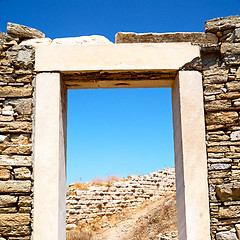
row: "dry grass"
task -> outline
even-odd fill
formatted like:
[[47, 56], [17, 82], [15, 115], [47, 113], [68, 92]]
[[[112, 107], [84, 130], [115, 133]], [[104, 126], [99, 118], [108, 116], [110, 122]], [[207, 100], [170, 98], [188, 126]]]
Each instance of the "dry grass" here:
[[91, 240], [92, 236], [91, 234], [86, 232], [82, 232], [81, 230], [77, 229], [76, 230], [72, 230], [66, 233], [66, 240]]

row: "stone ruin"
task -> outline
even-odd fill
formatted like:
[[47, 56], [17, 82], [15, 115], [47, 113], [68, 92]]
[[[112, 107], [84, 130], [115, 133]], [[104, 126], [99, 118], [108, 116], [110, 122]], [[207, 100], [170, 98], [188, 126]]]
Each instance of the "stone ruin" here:
[[[160, 46], [164, 43], [175, 43], [179, 46], [188, 46], [182, 43], [190, 42], [192, 46], [199, 46], [201, 54], [179, 68], [175, 67], [176, 71], [148, 72], [148, 75], [142, 75], [142, 79], [148, 77], [150, 82], [159, 75], [165, 79], [173, 79], [180, 70], [187, 74], [191, 72], [198, 72], [202, 77], [202, 90], [204, 101], [205, 144], [206, 154], [208, 190], [208, 201], [210, 222], [199, 222], [187, 228], [180, 228], [184, 231], [191, 231], [197, 240], [203, 240], [202, 236], [203, 232], [198, 230], [203, 223], [210, 226], [210, 236], [203, 239], [222, 240], [235, 240], [240, 239], [240, 130], [239, 120], [240, 100], [240, 20], [239, 16], [229, 16], [210, 20], [205, 23], [205, 33], [177, 33], [153, 34], [117, 33], [116, 38], [116, 45], [126, 44], [126, 48], [131, 45], [138, 49], [137, 44], [149, 44], [146, 46]], [[37, 68], [34, 62], [38, 63], [39, 55], [34, 56], [40, 45], [47, 45], [52, 44], [52, 40], [46, 39], [43, 33], [31, 28], [9, 23], [6, 33], [0, 32], [0, 240], [16, 240], [43, 239], [60, 240], [65, 238], [64, 233], [57, 235], [58, 230], [53, 230], [53, 238], [49, 230], [45, 238], [39, 236], [44, 233], [41, 225], [31, 223], [37, 222], [41, 216], [33, 213], [39, 209], [48, 221], [52, 221], [54, 214], [44, 211], [47, 207], [52, 205], [47, 202], [41, 203], [39, 208], [37, 195], [39, 180], [37, 174], [42, 170], [36, 167], [38, 162], [37, 141], [37, 131], [36, 112], [39, 106], [34, 100], [39, 87], [36, 83], [36, 77], [44, 68], [38, 64]], [[85, 77], [81, 84], [85, 84], [89, 75], [77, 74], [69, 76], [66, 86], [78, 87], [73, 84], [77, 76]], [[59, 69], [53, 67], [47, 71], [56, 74], [61, 73], [62, 80], [67, 75]], [[42, 188], [42, 198], [50, 196], [49, 186], [45, 184], [45, 192]], [[111, 75], [99, 73], [98, 80], [108, 79]], [[181, 240], [193, 240], [185, 233], [179, 234]], [[130, 76], [134, 81], [139, 79], [142, 73], [136, 77], [137, 73], [133, 71]], [[116, 77], [129, 76], [123, 72], [119, 72]], [[188, 217], [182, 221], [185, 225], [192, 220]], [[184, 178], [186, 188], [192, 182]], [[42, 182], [48, 176], [43, 174], [41, 178]], [[191, 207], [191, 203], [184, 205], [187, 209]], [[196, 187], [194, 190], [196, 194], [201, 194]], [[51, 226], [58, 227], [57, 220]], [[64, 217], [64, 212], [57, 209], [56, 213], [61, 212]], [[190, 110], [198, 109], [198, 104]], [[194, 193], [191, 200], [196, 201]], [[195, 139], [189, 139], [192, 145]], [[199, 178], [204, 175], [199, 171]], [[87, 83], [94, 85], [97, 81]], [[179, 190], [177, 181], [177, 196]], [[196, 177], [196, 173], [189, 178]], [[56, 194], [62, 193], [58, 189]], [[192, 169], [197, 168], [197, 163]], [[180, 176], [178, 171], [175, 176]], [[148, 45], [158, 43], [160, 45]], [[195, 131], [199, 130], [197, 125]], [[178, 211], [182, 210], [178, 206]]]
[[79, 190], [72, 188], [67, 195], [67, 215], [66, 220], [67, 224], [66, 228], [69, 230], [82, 224], [93, 221], [96, 217], [108, 217], [116, 213], [120, 213], [124, 209], [134, 210], [142, 203], [147, 200], [158, 197], [161, 197], [175, 192], [175, 170], [169, 168], [162, 171], [161, 170], [145, 175], [131, 175], [125, 180], [113, 182], [109, 187], [108, 184], [101, 186], [91, 186], [85, 190]]

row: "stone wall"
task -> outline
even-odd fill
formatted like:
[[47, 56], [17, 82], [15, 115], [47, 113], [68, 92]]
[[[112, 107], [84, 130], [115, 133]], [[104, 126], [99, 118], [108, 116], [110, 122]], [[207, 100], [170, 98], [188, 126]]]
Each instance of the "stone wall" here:
[[124, 209], [135, 209], [141, 203], [153, 197], [163, 196], [168, 193], [175, 193], [175, 170], [169, 168], [162, 171], [153, 172], [148, 175], [139, 176], [135, 175], [129, 176], [128, 180], [117, 181], [111, 184], [106, 184], [102, 186], [92, 186], [85, 190], [71, 190], [71, 194], [67, 198], [67, 225], [67, 229], [75, 225], [71, 224], [81, 225], [83, 223], [91, 221], [97, 217], [110, 216], [115, 213], [119, 213]]
[[[13, 25], [9, 24], [7, 34], [0, 32], [0, 240], [30, 239], [31, 235], [32, 205], [32, 189], [33, 185], [32, 170], [32, 128], [33, 96], [34, 62], [35, 55], [33, 46], [23, 46], [19, 44], [26, 38], [31, 38], [36, 37], [33, 33], [34, 29], [26, 28], [20, 30]], [[27, 30], [27, 35], [23, 35]]]

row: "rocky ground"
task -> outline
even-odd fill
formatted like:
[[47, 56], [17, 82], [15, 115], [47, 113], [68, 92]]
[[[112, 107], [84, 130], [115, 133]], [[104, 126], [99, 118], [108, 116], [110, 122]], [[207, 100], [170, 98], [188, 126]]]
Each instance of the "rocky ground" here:
[[177, 240], [177, 222], [176, 203], [175, 194], [171, 194], [164, 197], [149, 200], [144, 203], [134, 211], [123, 211], [119, 214], [115, 214], [109, 218], [105, 218], [99, 219], [94, 222], [90, 224], [85, 224], [81, 226], [77, 230], [73, 230], [67, 233], [67, 240], [131, 240], [146, 240], [150, 239], [155, 240]]

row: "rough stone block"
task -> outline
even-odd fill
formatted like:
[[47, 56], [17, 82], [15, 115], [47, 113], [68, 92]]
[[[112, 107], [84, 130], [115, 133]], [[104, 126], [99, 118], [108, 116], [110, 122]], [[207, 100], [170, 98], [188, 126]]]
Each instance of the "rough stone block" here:
[[1, 233], [4, 237], [15, 236], [15, 237], [18, 236], [25, 236], [30, 235], [31, 231], [30, 230], [30, 226], [11, 226], [9, 227], [0, 227], [0, 231]]
[[31, 97], [32, 93], [32, 86], [28, 85], [27, 85], [23, 87], [6, 86], [0, 86], [0, 96], [3, 97], [9, 97], [7, 98], [14, 97]]
[[0, 214], [0, 227], [7, 226], [21, 226], [28, 225], [30, 222], [30, 214], [23, 214], [17, 213], [15, 214]]
[[0, 193], [30, 193], [31, 189], [31, 181], [28, 180], [24, 181], [11, 180], [7, 181], [0, 181]]
[[32, 166], [32, 158], [29, 156], [12, 156], [0, 155], [0, 166]]
[[7, 28], [7, 32], [8, 34], [12, 34], [20, 38], [26, 39], [29, 38], [44, 38], [45, 36], [45, 34], [36, 29], [29, 27], [18, 24], [8, 22]]
[[0, 122], [0, 132], [5, 133], [31, 133], [32, 131], [32, 124], [28, 122], [21, 122], [16, 121], [14, 122]]
[[15, 168], [14, 171], [15, 179], [22, 179], [20, 180], [27, 179], [31, 179], [31, 172], [28, 168], [24, 167], [20, 167], [22, 168]]
[[32, 198], [29, 196], [19, 196], [18, 205], [20, 207], [31, 207], [32, 202]]
[[222, 43], [221, 46], [221, 54], [225, 56], [232, 55], [239, 55], [240, 53], [240, 43]]
[[14, 65], [22, 67], [28, 67], [32, 68], [35, 60], [35, 51], [34, 47], [30, 46], [24, 46], [14, 45], [13, 47], [9, 48], [6, 54], [12, 61]]
[[12, 99], [7, 100], [6, 99], [5, 104], [9, 104], [13, 106], [14, 107], [14, 111], [18, 113], [19, 114], [23, 115], [26, 114], [30, 114], [28, 115], [32, 114], [32, 99], [30, 98], [14, 98]]
[[232, 111], [224, 112], [220, 111], [222, 112], [207, 113], [206, 116], [206, 123], [207, 125], [222, 124], [231, 124], [237, 122], [238, 118], [238, 113]]
[[6, 195], [0, 195], [0, 207], [11, 207], [16, 205], [17, 203], [18, 198], [14, 196]]
[[232, 105], [230, 100], [218, 100], [214, 101], [205, 103], [205, 105], [204, 106], [206, 111], [214, 111], [225, 110], [229, 110], [229, 109]]
[[238, 240], [238, 239], [235, 232], [231, 231], [221, 231], [223, 232], [218, 232], [216, 235], [216, 240]]
[[219, 31], [223, 31], [223, 30], [236, 28], [237, 25], [240, 24], [240, 19], [238, 15], [234, 15], [236, 16], [222, 17], [213, 19], [206, 21], [205, 26], [205, 32], [209, 32], [216, 33]]
[[221, 201], [225, 201], [240, 200], [240, 182], [235, 182], [237, 183], [231, 183], [219, 185], [216, 186], [216, 192], [218, 197]]
[[195, 32], [187, 33], [145, 33], [141, 34], [133, 33], [128, 33], [120, 32], [116, 34], [115, 41], [117, 43], [158, 43], [179, 42], [190, 42], [197, 45], [217, 44], [218, 43], [218, 39], [214, 34], [206, 33], [208, 34], [202, 33], [193, 33]]
[[11, 177], [10, 171], [7, 169], [0, 169], [0, 180], [9, 180]]
[[240, 206], [231, 206], [227, 207], [220, 207], [219, 210], [219, 214], [218, 212], [219, 218], [236, 218], [240, 217]]

